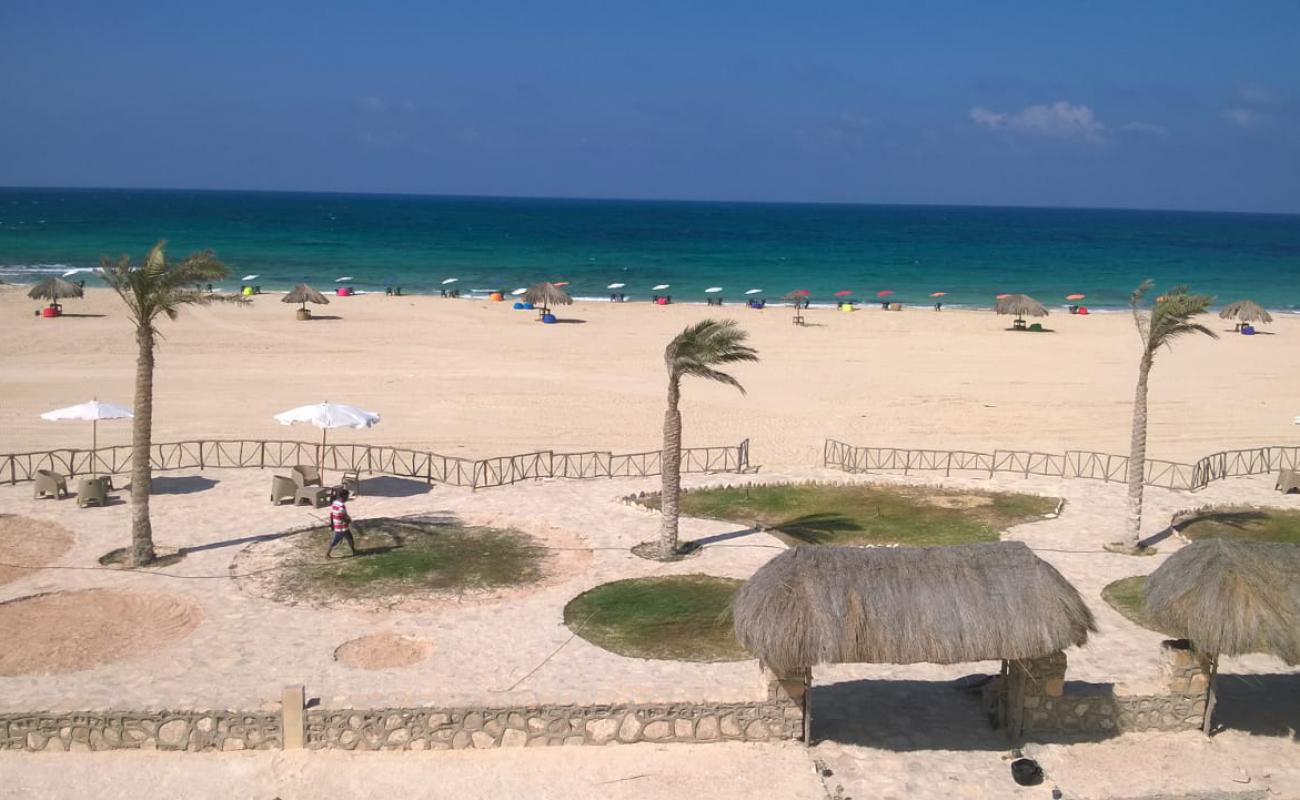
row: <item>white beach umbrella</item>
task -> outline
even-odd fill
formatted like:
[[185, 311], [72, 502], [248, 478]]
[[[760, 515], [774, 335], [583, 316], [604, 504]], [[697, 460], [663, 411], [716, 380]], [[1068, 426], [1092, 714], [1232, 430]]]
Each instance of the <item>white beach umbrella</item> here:
[[744, 294], [748, 295], [752, 295], [764, 292], [763, 290], [758, 288], [754, 288], [746, 291]]
[[623, 288], [627, 285], [625, 283], [618, 282], [612, 283], [607, 286], [607, 289], [618, 289]]
[[98, 420], [123, 419], [133, 418], [133, 412], [123, 407], [107, 403], [100, 403], [96, 398], [92, 401], [47, 412], [40, 415], [42, 419], [53, 421], [61, 421], [72, 420], [92, 422], [92, 455], [97, 449], [97, 424]]
[[78, 268], [72, 268], [62, 273], [62, 277], [66, 278], [79, 273], [88, 272], [94, 272], [98, 268], [83, 267]]
[[338, 278], [333, 282], [345, 282], [352, 281], [355, 279], [351, 276], [343, 276]]
[[368, 429], [379, 423], [381, 416], [377, 413], [363, 410], [354, 406], [324, 402], [317, 404], [301, 406], [275, 415], [274, 419], [284, 425], [309, 424], [322, 429], [322, 458], [328, 430], [335, 428]]
[[718, 293], [722, 291], [722, 287], [718, 287], [710, 287], [705, 289], [705, 293]]
[[512, 296], [519, 296], [524, 294], [528, 291], [526, 287], [524, 288], [518, 288], [510, 292]]
[[459, 278], [452, 277], [454, 278], [448, 278], [441, 281], [441, 285], [448, 285], [457, 282]]
[[241, 280], [245, 282], [254, 280], [261, 276], [259, 274], [250, 274], [242, 277]]
[[670, 284], [659, 284], [652, 287], [652, 290], [657, 291], [664, 290], [670, 288]]

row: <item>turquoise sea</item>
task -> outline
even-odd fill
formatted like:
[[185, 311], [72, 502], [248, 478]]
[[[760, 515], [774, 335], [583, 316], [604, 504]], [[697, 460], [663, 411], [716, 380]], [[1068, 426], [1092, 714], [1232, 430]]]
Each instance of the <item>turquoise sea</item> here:
[[574, 296], [604, 298], [613, 282], [632, 300], [648, 299], [656, 284], [669, 284], [675, 301], [704, 302], [706, 287], [720, 287], [729, 302], [756, 288], [774, 300], [793, 289], [811, 290], [814, 301], [830, 301], [838, 290], [872, 302], [883, 289], [903, 303], [930, 303], [929, 293], [943, 290], [950, 305], [990, 306], [998, 292], [1025, 292], [1052, 306], [1076, 291], [1094, 308], [1122, 307], [1134, 286], [1149, 276], [1162, 288], [1184, 283], [1227, 302], [1249, 297], [1275, 309], [1300, 311], [1300, 216], [1109, 210], [623, 201], [281, 193], [101, 190], [0, 189], [0, 279], [12, 282], [97, 264], [101, 255], [143, 256], [154, 241], [166, 238], [173, 257], [208, 247], [232, 268], [231, 289], [248, 273], [267, 291], [305, 281], [324, 288], [349, 275], [358, 290], [379, 291], [398, 285], [407, 293], [436, 293], [447, 278], [460, 290], [511, 290], [540, 280], [567, 281]]

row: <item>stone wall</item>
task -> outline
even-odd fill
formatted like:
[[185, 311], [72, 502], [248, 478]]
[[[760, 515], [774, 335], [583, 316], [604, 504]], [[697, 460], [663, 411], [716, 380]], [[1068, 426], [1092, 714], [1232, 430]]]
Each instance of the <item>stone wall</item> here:
[[998, 715], [1011, 735], [1032, 738], [1033, 734], [1104, 735], [1140, 731], [1175, 731], [1200, 729], [1205, 717], [1209, 683], [1209, 658], [1193, 651], [1185, 640], [1168, 640], [1161, 645], [1164, 656], [1162, 675], [1168, 691], [1157, 695], [1115, 695], [1111, 686], [1065, 682], [1066, 655], [1058, 653], [1044, 658], [1010, 662], [1005, 679], [991, 683], [987, 700], [991, 708], [1001, 702]]
[[110, 712], [97, 713], [68, 713], [0, 714], [0, 750], [53, 751], [79, 751], [125, 749], [205, 751], [226, 751], [250, 749], [280, 749], [282, 741], [281, 715], [256, 712]]
[[511, 747], [598, 745], [656, 742], [770, 741], [803, 738], [803, 709], [789, 700], [757, 703], [731, 703], [651, 704], [444, 709], [308, 710], [305, 718], [307, 749], [384, 750], [436, 750]]

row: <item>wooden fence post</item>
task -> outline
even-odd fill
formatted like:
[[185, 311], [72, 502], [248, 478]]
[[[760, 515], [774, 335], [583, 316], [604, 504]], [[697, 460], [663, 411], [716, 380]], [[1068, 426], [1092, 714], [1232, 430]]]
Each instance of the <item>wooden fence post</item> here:
[[303, 685], [292, 685], [284, 688], [281, 702], [282, 750], [300, 750], [304, 748], [305, 742], [305, 690]]

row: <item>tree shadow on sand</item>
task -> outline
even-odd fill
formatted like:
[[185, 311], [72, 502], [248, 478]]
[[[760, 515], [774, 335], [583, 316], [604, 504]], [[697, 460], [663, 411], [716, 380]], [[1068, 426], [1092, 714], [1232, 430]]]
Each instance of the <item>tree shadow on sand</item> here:
[[864, 529], [852, 518], [838, 513], [829, 512], [804, 515], [783, 522], [773, 527], [770, 532], [789, 543], [804, 544], [834, 544], [843, 534], [860, 532]]

